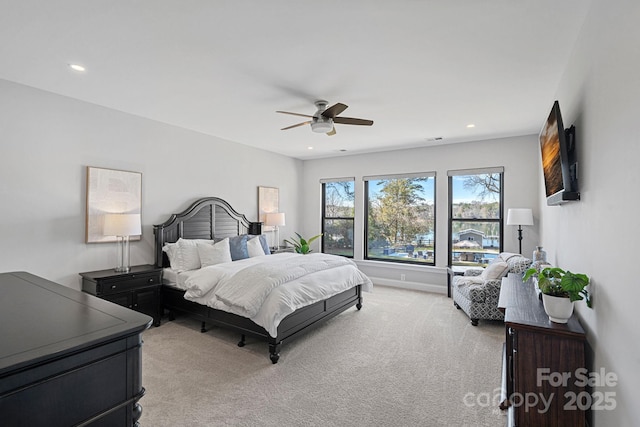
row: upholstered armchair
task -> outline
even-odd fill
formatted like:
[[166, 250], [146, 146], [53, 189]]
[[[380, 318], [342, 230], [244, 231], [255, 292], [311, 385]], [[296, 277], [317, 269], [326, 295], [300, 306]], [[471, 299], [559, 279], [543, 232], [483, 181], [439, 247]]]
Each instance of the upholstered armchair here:
[[502, 278], [509, 273], [523, 274], [533, 261], [518, 254], [502, 252], [491, 261], [485, 269], [468, 269], [463, 276], [454, 276], [452, 284], [452, 295], [455, 307], [464, 311], [470, 317], [472, 326], [477, 326], [480, 319], [487, 320], [504, 320], [503, 313], [498, 310], [498, 302]]

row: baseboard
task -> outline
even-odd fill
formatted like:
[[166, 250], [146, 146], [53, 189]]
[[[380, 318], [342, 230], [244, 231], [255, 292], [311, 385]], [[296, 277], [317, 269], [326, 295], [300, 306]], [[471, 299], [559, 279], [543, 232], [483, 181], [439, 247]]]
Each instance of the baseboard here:
[[414, 290], [442, 294], [446, 295], [447, 291], [446, 286], [429, 284], [407, 281], [395, 280], [383, 278], [371, 277], [370, 278], [374, 284], [374, 289], [376, 284], [378, 285], [385, 286]]

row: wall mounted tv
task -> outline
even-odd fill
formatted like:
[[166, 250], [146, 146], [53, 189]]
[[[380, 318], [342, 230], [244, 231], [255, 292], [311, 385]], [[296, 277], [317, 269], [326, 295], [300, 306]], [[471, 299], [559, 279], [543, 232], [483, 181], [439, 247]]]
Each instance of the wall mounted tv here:
[[551, 111], [539, 135], [543, 172], [548, 206], [557, 205], [581, 199], [578, 188], [577, 165], [575, 145], [575, 128], [573, 124], [569, 129], [564, 128], [558, 101], [555, 101]]

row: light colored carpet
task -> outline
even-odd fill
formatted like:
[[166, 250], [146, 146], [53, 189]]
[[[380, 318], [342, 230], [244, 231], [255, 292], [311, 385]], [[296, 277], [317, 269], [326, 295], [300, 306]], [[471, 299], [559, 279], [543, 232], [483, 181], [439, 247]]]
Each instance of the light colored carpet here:
[[238, 335], [212, 326], [206, 334], [199, 333], [200, 323], [183, 317], [143, 333], [143, 384], [147, 391], [141, 402], [143, 413], [140, 423], [142, 427], [185, 426], [504, 426], [507, 418], [497, 407], [501, 373], [501, 357], [504, 328], [501, 322], [482, 322], [474, 328], [464, 313], [454, 308], [451, 299], [441, 295], [377, 286], [372, 293], [365, 293], [362, 311], [351, 308], [304, 336], [283, 344], [279, 363], [274, 365], [269, 361], [267, 344], [248, 338], [246, 347], [237, 347]]

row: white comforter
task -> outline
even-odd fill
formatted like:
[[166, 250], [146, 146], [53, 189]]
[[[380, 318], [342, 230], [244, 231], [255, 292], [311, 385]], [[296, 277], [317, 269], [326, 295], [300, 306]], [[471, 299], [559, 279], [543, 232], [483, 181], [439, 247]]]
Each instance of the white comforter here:
[[274, 338], [277, 334], [277, 328], [283, 318], [297, 309], [332, 296], [358, 285], [363, 285], [363, 290], [371, 291], [373, 285], [369, 278], [358, 270], [354, 262], [347, 258], [325, 254], [314, 254], [304, 255], [289, 253], [281, 253], [272, 255], [257, 257], [205, 267], [193, 273], [185, 282], [187, 288], [185, 298], [192, 301], [249, 318], [262, 327]]

